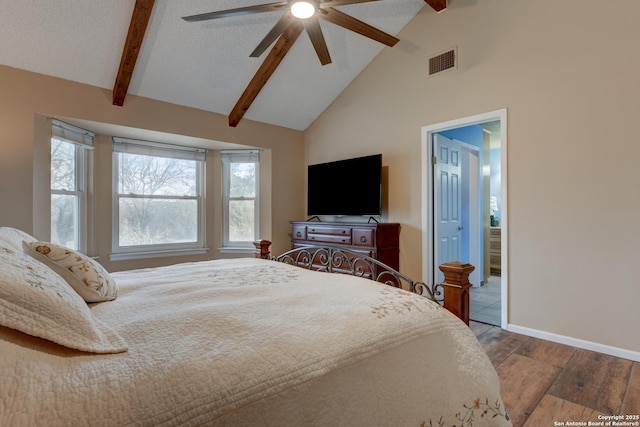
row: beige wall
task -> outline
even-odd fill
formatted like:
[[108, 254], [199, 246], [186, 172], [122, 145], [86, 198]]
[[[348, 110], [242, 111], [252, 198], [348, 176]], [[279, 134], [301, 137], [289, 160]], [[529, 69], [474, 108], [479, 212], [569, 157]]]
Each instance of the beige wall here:
[[[269, 148], [273, 157], [272, 236], [278, 253], [287, 248], [288, 220], [304, 218], [304, 170], [300, 160], [312, 163], [381, 152], [389, 175], [387, 221], [401, 222], [401, 270], [415, 278], [421, 275], [421, 236], [420, 127], [503, 108], [508, 108], [509, 324], [639, 352], [640, 290], [633, 268], [640, 253], [640, 190], [639, 145], [635, 140], [640, 104], [640, 58], [638, 54], [640, 3], [635, 0], [616, 0], [613, 8], [595, 0], [540, 0], [533, 2], [505, 0], [452, 0], [447, 11], [437, 15], [427, 6], [399, 35], [402, 41], [392, 49], [385, 49], [304, 134], [245, 120], [236, 128], [229, 128], [223, 116], [129, 95], [123, 108], [111, 106], [111, 91], [0, 66], [0, 224], [34, 231], [33, 184], [42, 172], [33, 170], [35, 131], [39, 115], [75, 118]], [[461, 62], [458, 70], [432, 79], [426, 77], [426, 57], [457, 44]]]
[[[639, 313], [640, 287], [635, 269], [640, 253], [640, 166], [640, 145], [637, 140], [640, 111], [640, 58], [638, 54], [640, 3], [635, 0], [617, 0], [606, 6], [598, 0], [528, 1], [494, 0], [452, 0], [448, 9], [439, 15], [426, 6], [399, 35], [401, 41], [395, 48], [384, 50], [305, 133], [308, 164], [381, 151], [389, 172], [389, 213], [386, 220], [401, 223], [401, 269], [409, 275], [420, 276], [421, 270], [421, 165], [421, 127], [504, 108], [508, 109], [508, 187], [509, 324], [625, 350], [640, 351]], [[458, 45], [459, 69], [434, 78], [426, 78], [427, 56]]]
[[[16, 227], [35, 234], [37, 238], [48, 239], [46, 223], [48, 216], [41, 210], [42, 199], [47, 197], [48, 171], [44, 168], [34, 168], [34, 164], [46, 164], [46, 151], [41, 148], [48, 143], [49, 117], [70, 118], [198, 138], [253, 146], [268, 149], [265, 153], [271, 160], [271, 182], [266, 184], [271, 197], [270, 227], [265, 227], [270, 234], [261, 236], [272, 239], [274, 252], [278, 253], [288, 249], [289, 220], [301, 218], [304, 214], [304, 137], [302, 132], [244, 120], [235, 128], [228, 127], [225, 116], [129, 95], [123, 107], [112, 106], [111, 91], [99, 88], [0, 66], [0, 225]], [[96, 162], [96, 189], [101, 189], [103, 197], [96, 200], [96, 230], [94, 253], [110, 271], [165, 264], [182, 261], [221, 257], [217, 250], [220, 240], [220, 224], [214, 204], [209, 203], [207, 213], [207, 244], [211, 249], [208, 256], [148, 259], [136, 262], [108, 262], [111, 242], [110, 227], [111, 208], [109, 199], [103, 196], [110, 193], [111, 179], [109, 147], [109, 135], [99, 135], [96, 139], [96, 153], [102, 152], [101, 161]], [[207, 179], [208, 192], [219, 193], [219, 180], [209, 175]], [[214, 159], [210, 154], [206, 162]]]

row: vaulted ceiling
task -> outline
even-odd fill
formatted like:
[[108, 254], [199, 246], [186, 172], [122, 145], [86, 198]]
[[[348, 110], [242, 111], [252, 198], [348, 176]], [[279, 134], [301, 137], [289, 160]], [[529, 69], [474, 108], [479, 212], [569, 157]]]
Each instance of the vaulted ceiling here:
[[[305, 31], [297, 19], [285, 20], [286, 9], [253, 14], [235, 14], [219, 19], [190, 22], [181, 18], [211, 12], [269, 4], [269, 0], [191, 0], [184, 2], [165, 0], [57, 0], [31, 0], [27, 2], [0, 0], [0, 64], [106, 88], [113, 89], [113, 105], [126, 105], [128, 94], [137, 95], [227, 115], [231, 126], [236, 126], [244, 118], [300, 130], [305, 130], [381, 50], [395, 44], [394, 37], [426, 4], [437, 12], [446, 8], [446, 0], [327, 0], [320, 7], [332, 7], [329, 19], [317, 19], [317, 31]], [[326, 52], [317, 52], [318, 43], [312, 36], [322, 33]], [[249, 57], [262, 40], [262, 55]], [[375, 42], [371, 37], [373, 27], [381, 32]], [[354, 24], [363, 31], [352, 31]]]

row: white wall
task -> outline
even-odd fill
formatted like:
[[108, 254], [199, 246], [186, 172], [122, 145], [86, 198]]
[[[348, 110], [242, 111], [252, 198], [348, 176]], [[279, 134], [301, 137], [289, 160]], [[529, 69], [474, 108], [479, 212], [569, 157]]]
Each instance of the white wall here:
[[[305, 133], [307, 163], [312, 163], [380, 151], [389, 172], [389, 221], [401, 222], [401, 270], [417, 278], [421, 275], [421, 232], [420, 127], [504, 108], [508, 109], [508, 119], [509, 324], [517, 330], [582, 340], [604, 349], [629, 350], [639, 358], [640, 288], [634, 267], [640, 253], [640, 189], [639, 144], [633, 139], [640, 110], [640, 57], [638, 53], [640, 4], [637, 0], [615, 0], [606, 4], [597, 0], [529, 1], [495, 0], [452, 0], [447, 11], [437, 14], [427, 6], [399, 35], [401, 42], [393, 48], [386, 48]], [[435, 78], [426, 78], [427, 56], [458, 45], [459, 68]]]

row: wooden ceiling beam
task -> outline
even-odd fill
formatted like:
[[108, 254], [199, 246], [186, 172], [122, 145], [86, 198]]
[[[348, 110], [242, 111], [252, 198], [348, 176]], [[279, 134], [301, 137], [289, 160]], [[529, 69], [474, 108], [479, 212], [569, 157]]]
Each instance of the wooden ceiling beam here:
[[283, 59], [293, 45], [304, 28], [299, 20], [295, 20], [288, 26], [277, 41], [243, 93], [231, 112], [228, 118], [229, 126], [236, 127], [239, 122]]
[[425, 0], [426, 3], [430, 6], [437, 12], [439, 12], [447, 8], [447, 0]]
[[126, 40], [124, 47], [118, 72], [113, 91], [113, 105], [122, 106], [124, 102], [144, 37], [154, 4], [154, 0], [136, 0]]

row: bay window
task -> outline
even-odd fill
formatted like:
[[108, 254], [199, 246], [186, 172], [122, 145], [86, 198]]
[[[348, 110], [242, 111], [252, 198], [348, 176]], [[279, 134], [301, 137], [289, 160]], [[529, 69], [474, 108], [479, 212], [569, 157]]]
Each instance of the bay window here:
[[240, 150], [224, 151], [221, 154], [223, 169], [223, 233], [224, 247], [228, 250], [235, 248], [253, 248], [252, 243], [259, 234], [259, 201], [258, 197], [259, 157], [258, 151]]
[[57, 120], [52, 120], [51, 156], [50, 169], [51, 209], [50, 224], [51, 238], [52, 242], [80, 251], [85, 252], [87, 243], [87, 187], [88, 151], [93, 149], [93, 133]]
[[119, 138], [113, 138], [113, 253], [112, 259], [118, 259], [117, 254], [137, 254], [133, 257], [152, 256], [160, 251], [164, 255], [174, 255], [167, 252], [178, 252], [199, 253], [204, 251], [204, 185], [205, 149], [200, 149]]

